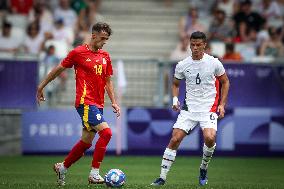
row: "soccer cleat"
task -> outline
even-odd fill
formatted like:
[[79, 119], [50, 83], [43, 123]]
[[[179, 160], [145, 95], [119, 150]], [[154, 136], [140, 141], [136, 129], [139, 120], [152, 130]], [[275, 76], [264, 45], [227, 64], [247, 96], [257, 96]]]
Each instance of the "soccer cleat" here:
[[57, 175], [57, 184], [60, 186], [64, 186], [65, 184], [65, 175], [67, 171], [63, 169], [62, 170], [63, 164], [64, 163], [56, 163], [53, 168]]
[[88, 180], [90, 185], [91, 184], [103, 184], [104, 182], [104, 178], [99, 175], [91, 175], [90, 173]]
[[208, 181], [207, 174], [207, 170], [205, 169], [200, 169], [199, 184], [202, 186], [206, 185]]
[[151, 185], [152, 186], [160, 186], [164, 185], [166, 181], [165, 180], [161, 178], [157, 178]]

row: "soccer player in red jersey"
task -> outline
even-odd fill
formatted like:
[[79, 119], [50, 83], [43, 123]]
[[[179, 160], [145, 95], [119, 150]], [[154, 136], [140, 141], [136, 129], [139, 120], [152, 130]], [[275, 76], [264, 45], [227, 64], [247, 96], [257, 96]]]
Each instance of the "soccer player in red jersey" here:
[[81, 118], [83, 127], [81, 140], [74, 146], [62, 163], [56, 163], [54, 166], [54, 170], [58, 176], [57, 181], [59, 185], [65, 185], [65, 175], [69, 167], [83, 156], [85, 151], [92, 146], [92, 142], [97, 131], [99, 138], [96, 143], [93, 155], [92, 166], [88, 180], [92, 184], [104, 183], [104, 179], [100, 176], [99, 171], [100, 165], [104, 158], [107, 146], [111, 138], [112, 134], [111, 130], [103, 117], [104, 98], [105, 88], [111, 101], [115, 113], [120, 117], [120, 108], [116, 102], [114, 95], [113, 85], [111, 79], [113, 72], [109, 54], [101, 49], [107, 41], [112, 33], [112, 31], [109, 25], [105, 23], [97, 23], [92, 28], [92, 34], [91, 42], [77, 47], [71, 51], [69, 53], [65, 59], [47, 75], [45, 79], [39, 84], [37, 91], [37, 99], [38, 103], [45, 100], [43, 93], [44, 87], [62, 73], [65, 69], [74, 67], [76, 76], [76, 95], [75, 106], [77, 111]]

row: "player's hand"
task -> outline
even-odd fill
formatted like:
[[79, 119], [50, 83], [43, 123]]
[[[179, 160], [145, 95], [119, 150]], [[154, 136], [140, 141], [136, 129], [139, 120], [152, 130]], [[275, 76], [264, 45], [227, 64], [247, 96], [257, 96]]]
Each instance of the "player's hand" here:
[[218, 115], [219, 113], [218, 119], [222, 119], [224, 117], [225, 113], [224, 105], [219, 105], [217, 111]]
[[178, 113], [181, 109], [180, 108], [180, 104], [179, 101], [177, 105], [173, 105], [172, 108], [174, 111], [178, 111]]
[[45, 98], [43, 94], [43, 89], [38, 88], [37, 91], [37, 92], [36, 96], [38, 105], [40, 105], [41, 100], [42, 101], [45, 101]]
[[116, 113], [117, 117], [119, 117], [121, 113], [120, 112], [120, 106], [119, 108], [118, 104], [112, 104], [112, 106], [114, 110], [113, 112]]

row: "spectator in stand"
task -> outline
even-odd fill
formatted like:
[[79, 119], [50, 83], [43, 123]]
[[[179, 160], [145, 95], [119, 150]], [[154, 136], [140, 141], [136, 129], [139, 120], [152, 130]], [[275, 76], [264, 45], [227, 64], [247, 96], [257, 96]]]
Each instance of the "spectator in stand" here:
[[[19, 14], [28, 15], [29, 11], [32, 9], [33, 5], [33, 0], [11, 0], [9, 2], [10, 4], [10, 8], [12, 13], [15, 14]], [[4, 1], [6, 0], [2, 0], [0, 1]]]
[[266, 21], [265, 23], [261, 29], [257, 34], [255, 42], [255, 47], [257, 54], [258, 56], [259, 54], [261, 45], [266, 41], [269, 40], [268, 26]]
[[17, 52], [20, 46], [20, 41], [16, 38], [12, 37], [12, 24], [6, 21], [4, 21], [2, 25], [2, 35], [0, 37], [0, 52], [15, 53]]
[[104, 21], [104, 17], [100, 14], [98, 12], [98, 6], [96, 2], [94, 1], [89, 1], [86, 8], [81, 10], [78, 20], [76, 29], [75, 30], [75, 35], [76, 33], [75, 40], [75, 46], [84, 43], [89, 43], [89, 42], [91, 39], [89, 33], [91, 29], [91, 26], [97, 23], [98, 22], [102, 22]]
[[170, 60], [173, 61], [177, 61], [177, 62], [182, 60], [188, 57], [189, 55], [190, 57], [191, 50], [190, 52], [189, 43], [190, 41], [188, 36], [186, 36], [181, 39], [180, 40], [176, 47], [172, 52], [170, 56]]
[[[39, 70], [40, 75], [40, 79], [41, 79], [47, 74], [57, 65], [60, 60], [55, 54], [55, 47], [51, 45], [46, 50], [45, 55], [40, 65], [40, 72]], [[55, 93], [57, 92], [57, 88], [60, 87], [60, 82], [59, 84], [58, 80], [54, 80], [51, 84], [47, 86], [45, 92], [47, 97], [50, 99], [48, 103], [49, 106], [53, 105], [55, 102]], [[65, 80], [63, 80], [63, 84], [65, 84]], [[59, 81], [62, 82], [62, 80]], [[64, 76], [63, 78], [65, 78]]]
[[[97, 23], [98, 22], [102, 22], [104, 21], [104, 17], [98, 12], [99, 10], [99, 4], [95, 1], [89, 1], [88, 6], [86, 12], [86, 16], [88, 20], [87, 23], [91, 26]], [[89, 28], [91, 29], [90, 26]]]
[[68, 48], [72, 46], [74, 39], [74, 34], [72, 30], [64, 25], [64, 23], [63, 19], [58, 19], [56, 20], [55, 21], [55, 26], [53, 30], [52, 31], [52, 35], [54, 40], [61, 41], [64, 43], [66, 43], [66, 45]]
[[[3, 0], [1, 1], [0, 2], [0, 18], [1, 18], [5, 18], [4, 17], [8, 9], [7, 2], [8, 1]], [[2, 20], [0, 19], [0, 23]]]
[[216, 0], [189, 0], [188, 3], [189, 7], [193, 7], [198, 10], [199, 19], [200, 18], [205, 18], [209, 16], [210, 17], [214, 9], [214, 5], [216, 4]]
[[263, 17], [266, 19], [269, 26], [279, 27], [282, 26], [283, 22], [282, 19], [282, 15], [283, 13], [281, 12], [280, 5], [276, 2], [278, 1], [266, 0], [262, 0], [262, 1], [260, 5], [257, 10], [262, 16]]
[[179, 24], [179, 35], [181, 39], [185, 37], [186, 36], [190, 36], [193, 32], [198, 31], [205, 32], [206, 34], [205, 27], [199, 22], [198, 17], [198, 10], [195, 8], [189, 8], [186, 16], [181, 17]]
[[249, 0], [242, 0], [240, 3], [240, 11], [235, 14], [233, 18], [236, 28], [237, 32], [237, 36], [235, 39], [236, 42], [246, 42], [251, 40], [251, 38], [255, 37], [257, 32], [260, 30], [265, 22], [265, 20], [261, 15], [256, 12], [253, 12], [251, 8], [253, 3]]
[[47, 2], [41, 1], [36, 1], [33, 8], [29, 13], [29, 14], [28, 18], [29, 22], [37, 22], [39, 25], [41, 35], [42, 35], [46, 32], [51, 31], [51, 30], [53, 27], [53, 17], [52, 13], [48, 10], [46, 3]]
[[277, 2], [279, 6], [280, 11], [282, 14], [280, 15], [284, 16], [284, 0], [277, 0]]
[[224, 11], [226, 16], [226, 19], [227, 17], [229, 21], [232, 17], [237, 11], [238, 6], [237, 5], [236, 0], [217, 0], [216, 2], [215, 9]]
[[228, 43], [226, 42], [231, 42], [233, 37], [234, 31], [232, 25], [231, 25], [227, 22], [226, 21], [226, 15], [224, 11], [222, 10], [216, 10], [214, 14], [214, 18], [209, 28], [209, 40], [212, 41], [218, 41]]
[[72, 0], [71, 2], [71, 6], [73, 10], [78, 14], [76, 15], [80, 15], [81, 12], [87, 8], [87, 4], [85, 0]]
[[77, 18], [76, 12], [72, 9], [71, 9], [70, 5], [70, 1], [68, 0], [60, 0], [59, 3], [59, 7], [55, 10], [54, 14], [54, 18], [57, 20], [59, 19], [63, 19], [63, 22], [65, 26], [73, 29], [75, 28], [75, 26]]
[[75, 47], [90, 39], [89, 34], [89, 28], [91, 27], [86, 21], [85, 23], [86, 17], [86, 13], [88, 6], [87, 1], [83, 0], [72, 0], [71, 2], [71, 6], [73, 10], [75, 10], [78, 16], [75, 27], [74, 31], [75, 37], [73, 46], [75, 46]]
[[40, 28], [37, 22], [32, 22], [34, 23], [30, 23], [27, 28], [27, 35], [25, 41], [24, 39], [24, 44], [25, 52], [29, 54], [35, 55], [39, 55], [39, 53], [41, 49], [41, 45], [43, 41], [43, 37], [39, 32]]
[[269, 40], [265, 41], [262, 45], [260, 49], [260, 56], [270, 56], [275, 58], [280, 57], [282, 57], [284, 54], [284, 48], [282, 43], [280, 39], [281, 37], [281, 31], [276, 29], [277, 28], [271, 27], [269, 29], [269, 36], [270, 36]]
[[241, 62], [243, 59], [240, 53], [236, 52], [235, 51], [235, 47], [234, 43], [226, 43], [225, 48], [225, 53], [223, 57], [222, 58], [223, 61], [226, 62]]
[[52, 32], [45, 32], [43, 36], [43, 40], [41, 46], [41, 51], [46, 51], [46, 45], [48, 41], [53, 39], [53, 37]]
[[102, 0], [89, 0], [89, 2], [94, 2], [97, 10], [99, 10], [101, 6], [102, 2]]

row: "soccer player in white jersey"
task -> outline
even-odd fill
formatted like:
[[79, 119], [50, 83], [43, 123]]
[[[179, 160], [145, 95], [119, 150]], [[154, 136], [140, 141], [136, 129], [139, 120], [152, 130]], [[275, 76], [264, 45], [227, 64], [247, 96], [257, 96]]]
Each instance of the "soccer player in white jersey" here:
[[[168, 145], [164, 152], [163, 158], [162, 160], [160, 177], [155, 180], [151, 185], [155, 186], [164, 185], [166, 181], [166, 177], [175, 159], [177, 150], [182, 140], [193, 130], [198, 123], [202, 130], [204, 139], [203, 151], [203, 155], [200, 167], [199, 185], [207, 185], [208, 180], [207, 175], [207, 168], [216, 147], [215, 141], [217, 128], [217, 119], [223, 118], [225, 113], [225, 107], [227, 99], [229, 87], [229, 81], [222, 63], [216, 58], [205, 53], [206, 43], [206, 37], [204, 33], [198, 31], [193, 33], [190, 38], [190, 47], [193, 54], [176, 65], [172, 87], [173, 99], [173, 110], [180, 112], [176, 122], [173, 127], [172, 136]], [[181, 79], [185, 79], [186, 85], [186, 97], [184, 106], [181, 111], [178, 96], [179, 94], [179, 85]], [[219, 100], [219, 84], [221, 82], [221, 97]]]

